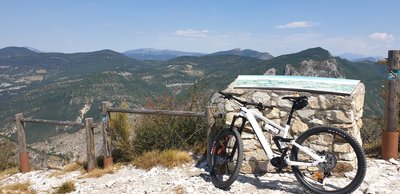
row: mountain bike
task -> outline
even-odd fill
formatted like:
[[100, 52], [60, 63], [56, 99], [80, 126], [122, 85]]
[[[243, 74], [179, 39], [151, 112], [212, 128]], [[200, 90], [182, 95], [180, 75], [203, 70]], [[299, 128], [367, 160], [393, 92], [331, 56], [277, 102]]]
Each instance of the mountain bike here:
[[[243, 142], [241, 138], [241, 134], [247, 122], [252, 128], [254, 133], [271, 164], [279, 171], [291, 165], [292, 172], [303, 187], [312, 192], [319, 193], [351, 193], [361, 185], [366, 173], [366, 158], [361, 146], [351, 135], [342, 129], [325, 126], [320, 126], [311, 128], [301, 134], [295, 139], [289, 138], [290, 124], [295, 110], [299, 110], [308, 105], [308, 98], [305, 96], [288, 96], [281, 98], [284, 100], [290, 100], [293, 104], [285, 126], [283, 127], [277, 124], [260, 114], [264, 110], [274, 108], [271, 106], [267, 106], [261, 103], [248, 102], [240, 99], [230, 94], [219, 91], [223, 98], [230, 100], [237, 104], [240, 108], [239, 114], [233, 117], [230, 127], [224, 129], [217, 133], [211, 148], [210, 176], [212, 181], [215, 186], [221, 189], [229, 189], [231, 185], [236, 179], [239, 174], [243, 159]], [[274, 134], [272, 139], [278, 149], [273, 150], [262, 132], [268, 132]], [[237, 125], [235, 123], [240, 122], [240, 118], [242, 122]], [[252, 106], [253, 109], [247, 107]]]

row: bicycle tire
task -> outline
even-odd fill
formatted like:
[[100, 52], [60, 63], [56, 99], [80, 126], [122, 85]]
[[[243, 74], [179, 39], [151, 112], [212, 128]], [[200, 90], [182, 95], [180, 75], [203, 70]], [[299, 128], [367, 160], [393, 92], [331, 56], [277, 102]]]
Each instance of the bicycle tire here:
[[[325, 155], [328, 161], [320, 164], [320, 166], [314, 168], [314, 174], [310, 168], [305, 169], [298, 166], [292, 166], [293, 173], [298, 181], [306, 188], [312, 192], [325, 194], [350, 193], [356, 190], [361, 184], [364, 179], [366, 172], [366, 158], [361, 146], [350, 134], [341, 129], [330, 127], [315, 127], [305, 132], [296, 139], [296, 143], [297, 143], [303, 146], [313, 146], [313, 150], [318, 148], [323, 149], [331, 149], [339, 151], [340, 144], [346, 148], [354, 150], [346, 155], [332, 151], [330, 152], [325, 150], [317, 152], [318, 154]], [[301, 153], [297, 147], [293, 146], [291, 154], [291, 161], [306, 161], [306, 156]], [[337, 145], [323, 146], [325, 145], [315, 145], [322, 140], [317, 138], [332, 139]], [[343, 185], [343, 181], [347, 181], [350, 183]], [[326, 182], [330, 182], [332, 178], [332, 183], [326, 185]], [[326, 136], [317, 136], [321, 134], [326, 134]], [[339, 186], [333, 186], [333, 184], [339, 184]], [[331, 177], [335, 175], [335, 180]], [[356, 165], [352, 164], [356, 161]], [[335, 190], [327, 190], [332, 188]], [[343, 156], [349, 156], [347, 158]]]
[[228, 189], [238, 176], [242, 164], [243, 158], [243, 143], [240, 134], [236, 128], [231, 129], [227, 128], [219, 132], [216, 137], [211, 148], [211, 166], [210, 175], [212, 182], [217, 188], [224, 189]]

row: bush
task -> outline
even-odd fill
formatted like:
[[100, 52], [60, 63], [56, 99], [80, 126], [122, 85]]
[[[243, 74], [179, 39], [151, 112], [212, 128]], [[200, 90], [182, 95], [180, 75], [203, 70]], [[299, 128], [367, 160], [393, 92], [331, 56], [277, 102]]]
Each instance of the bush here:
[[0, 171], [4, 171], [4, 170], [18, 166], [12, 159], [14, 155], [13, 151], [15, 148], [15, 147], [12, 143], [5, 140], [0, 139]]
[[363, 126], [361, 130], [361, 136], [363, 144], [364, 149], [366, 153], [366, 154], [371, 155], [376, 155], [376, 156], [380, 154], [381, 146], [382, 142], [381, 137], [382, 139], [382, 127], [383, 129], [382, 123], [382, 119], [380, 118], [367, 118], [363, 120]]
[[57, 189], [56, 193], [61, 194], [63, 194], [71, 192], [76, 190], [75, 185], [76, 184], [72, 181], [68, 181], [64, 183]]
[[[139, 117], [138, 122], [135, 126], [134, 131], [133, 147], [136, 154], [142, 154], [142, 153], [154, 150], [181, 149], [190, 149], [199, 144], [203, 144], [206, 140], [206, 122], [204, 118], [200, 118], [181, 116], [163, 116], [147, 115]], [[205, 112], [205, 105], [201, 111], [198, 104], [192, 104], [199, 101], [193, 101], [186, 106], [178, 106], [174, 96], [163, 96], [162, 98], [158, 98], [154, 100], [147, 100], [146, 107], [150, 109], [179, 110], [194, 111]]]
[[[112, 155], [116, 162], [121, 162], [130, 161], [133, 156], [133, 149], [131, 137], [132, 131], [132, 125], [130, 121], [129, 122], [128, 114], [124, 113], [112, 113], [111, 116], [111, 135], [114, 147]], [[123, 102], [120, 106], [120, 108], [124, 108], [125, 109], [129, 107], [127, 103]]]

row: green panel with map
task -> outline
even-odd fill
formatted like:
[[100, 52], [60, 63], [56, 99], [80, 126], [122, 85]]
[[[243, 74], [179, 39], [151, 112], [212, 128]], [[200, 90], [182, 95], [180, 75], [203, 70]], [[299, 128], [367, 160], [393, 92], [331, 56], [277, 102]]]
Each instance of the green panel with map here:
[[356, 80], [335, 78], [316, 77], [298, 76], [286, 76], [264, 75], [239, 75], [234, 84], [234, 88], [243, 89], [270, 89], [302, 91], [311, 91], [325, 93], [329, 93], [349, 95], [351, 94], [360, 82], [360, 80]]

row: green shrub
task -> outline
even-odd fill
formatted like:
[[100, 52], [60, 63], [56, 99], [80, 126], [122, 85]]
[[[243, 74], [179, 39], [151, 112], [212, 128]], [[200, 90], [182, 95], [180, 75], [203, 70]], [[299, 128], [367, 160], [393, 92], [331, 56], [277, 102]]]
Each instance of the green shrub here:
[[16, 162], [12, 159], [14, 155], [13, 150], [14, 150], [16, 146], [14, 146], [11, 142], [1, 139], [0, 140], [0, 171], [4, 171], [4, 170], [12, 168], [17, 166]]
[[[206, 140], [206, 122], [204, 118], [200, 118], [183, 116], [169, 116], [148, 115], [139, 117], [138, 122], [134, 128], [134, 134], [133, 145], [135, 153], [138, 154], [154, 150], [181, 149], [190, 149], [199, 144], [203, 144]], [[164, 97], [153, 100], [149, 100], [146, 105], [146, 108], [150, 109], [154, 109], [195, 111], [204, 112], [205, 109], [199, 110], [199, 105], [193, 105], [193, 101], [185, 107], [183, 106], [179, 106], [175, 101], [175, 97], [171, 96], [162, 96]]]
[[381, 147], [382, 141], [382, 127], [383, 129], [382, 123], [382, 119], [380, 118], [365, 118], [367, 119], [363, 119], [363, 126], [360, 132], [363, 144], [363, 147], [367, 155], [374, 155], [376, 156], [380, 154]]
[[99, 168], [104, 168], [104, 156], [100, 156], [96, 157], [96, 166]]
[[[134, 153], [133, 150], [132, 142], [131, 138], [132, 130], [132, 125], [130, 121], [129, 122], [128, 114], [124, 113], [112, 113], [111, 116], [111, 135], [114, 147], [112, 155], [116, 162], [121, 162], [130, 161], [132, 158]], [[120, 106], [120, 108], [124, 108], [125, 109], [129, 107], [127, 103], [123, 102]]]

